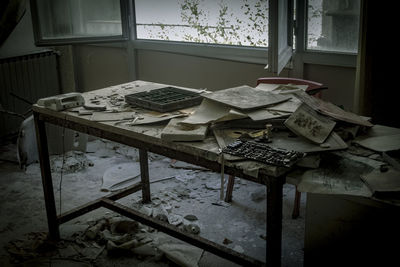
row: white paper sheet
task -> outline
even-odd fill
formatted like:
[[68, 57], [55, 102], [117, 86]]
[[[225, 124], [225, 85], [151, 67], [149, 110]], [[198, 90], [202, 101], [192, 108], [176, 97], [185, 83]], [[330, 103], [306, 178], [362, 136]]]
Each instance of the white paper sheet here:
[[224, 121], [244, 118], [248, 116], [239, 111], [235, 110], [228, 106], [208, 99], [204, 99], [201, 104], [195, 111], [194, 114], [190, 115], [188, 118], [181, 122], [181, 124], [207, 124], [213, 122], [220, 121]]

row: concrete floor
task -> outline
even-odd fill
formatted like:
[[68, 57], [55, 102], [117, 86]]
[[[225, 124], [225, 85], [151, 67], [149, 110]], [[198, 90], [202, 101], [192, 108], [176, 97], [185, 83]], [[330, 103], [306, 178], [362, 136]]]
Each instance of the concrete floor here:
[[[262, 238], [266, 236], [266, 225], [265, 218], [266, 210], [265, 187], [254, 183], [236, 178], [232, 204], [226, 206], [214, 205], [218, 200], [220, 193], [217, 188], [220, 178], [219, 174], [197, 169], [179, 162], [171, 168], [171, 159], [149, 153], [149, 165], [151, 181], [172, 177], [166, 180], [152, 183], [151, 188], [153, 204], [148, 207], [153, 208], [160, 203], [168, 208], [168, 213], [184, 216], [191, 214], [197, 217], [201, 236], [265, 262], [266, 241]], [[16, 145], [10, 144], [0, 148], [0, 159], [8, 159], [0, 162], [0, 243], [0, 266], [7, 266], [13, 263], [5, 247], [10, 241], [25, 238], [28, 233], [47, 232], [47, 227], [39, 163], [30, 164], [25, 171], [10, 161], [16, 161]], [[139, 158], [137, 150], [112, 142], [101, 140], [93, 140], [87, 143], [87, 153], [68, 153], [63, 157], [59, 155], [51, 156], [53, 169], [53, 181], [57, 210], [65, 211], [107, 194], [101, 191], [104, 173], [111, 168], [122, 164], [131, 163], [134, 169]], [[283, 229], [282, 266], [303, 266], [304, 254], [303, 250], [305, 202], [305, 195], [302, 196], [300, 217], [294, 221], [291, 217], [294, 195], [294, 186], [285, 184], [283, 204]], [[109, 257], [105, 250], [94, 259], [84, 262], [90, 266], [175, 266], [170, 261], [162, 260], [150, 264], [134, 257]], [[98, 209], [61, 226], [61, 235], [66, 238], [89, 223], [107, 216], [113, 216], [113, 213], [105, 209]], [[235, 264], [205, 252], [198, 263], [199, 266], [236, 266]], [[69, 266], [68, 258], [49, 257], [39, 259], [35, 266], [57, 266]], [[129, 207], [140, 208], [140, 191], [119, 201]], [[64, 169], [61, 180], [61, 167], [64, 159]], [[230, 244], [223, 244], [224, 239], [231, 240]], [[82, 162], [88, 163], [82, 167]]]

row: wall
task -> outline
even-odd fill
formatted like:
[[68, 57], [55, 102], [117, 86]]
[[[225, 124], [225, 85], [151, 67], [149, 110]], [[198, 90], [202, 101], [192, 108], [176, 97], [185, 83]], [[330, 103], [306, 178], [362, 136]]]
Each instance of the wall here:
[[36, 47], [34, 43], [33, 29], [32, 25], [30, 9], [29, 5], [29, 1], [25, 1], [27, 2], [26, 11], [22, 18], [8, 38], [3, 44], [0, 48], [0, 58], [10, 57], [24, 54], [29, 53], [35, 51], [43, 50], [43, 48]]
[[[137, 79], [161, 83], [197, 88], [206, 88], [212, 91], [246, 84], [255, 87], [257, 78], [272, 76], [264, 69], [265, 65], [238, 62], [163, 52], [147, 50], [138, 50], [136, 55], [137, 65]], [[126, 82], [132, 80], [128, 70], [128, 54], [125, 48], [118, 48], [102, 46], [80, 45], [75, 48], [75, 59], [82, 90], [86, 91]], [[304, 64], [303, 73], [303, 78], [320, 82], [327, 86], [328, 90], [324, 91], [323, 98], [338, 105], [342, 106], [347, 110], [352, 110], [355, 79], [355, 68], [310, 64]], [[279, 76], [286, 77], [291, 77], [291, 71], [286, 68]]]
[[138, 64], [138, 79], [190, 87], [197, 88], [206, 88], [212, 91], [246, 84], [255, 87], [257, 78], [266, 76], [267, 72], [264, 69], [265, 65], [244, 63], [206, 58], [153, 51], [142, 50], [137, 52]]
[[127, 82], [131, 80], [128, 69], [128, 54], [126, 48], [92, 45], [78, 45], [74, 47], [74, 59], [78, 84], [77, 91], [89, 91]]
[[325, 90], [322, 94], [323, 99], [331, 102], [337, 105], [342, 106], [347, 110], [351, 111], [353, 107], [354, 91], [356, 70], [355, 68], [343, 67], [319, 65], [304, 64], [304, 79], [313, 80], [322, 83], [328, 87], [328, 90]]
[[39, 51], [51, 49], [57, 50], [59, 53], [59, 65], [61, 76], [61, 86], [63, 92], [69, 92], [76, 91], [75, 77], [73, 55], [72, 46], [60, 46], [51, 48], [49, 47], [37, 47], [35, 44], [29, 1], [26, 1], [26, 10], [24, 15], [13, 31], [2, 45], [0, 48], [0, 58], [4, 58], [28, 54]]
[[381, 202], [362, 197], [338, 195], [317, 194], [307, 193], [307, 197], [304, 254], [304, 266], [393, 266], [395, 262], [399, 262], [398, 255], [398, 241], [400, 237], [400, 231], [399, 227], [400, 219], [399, 207]]

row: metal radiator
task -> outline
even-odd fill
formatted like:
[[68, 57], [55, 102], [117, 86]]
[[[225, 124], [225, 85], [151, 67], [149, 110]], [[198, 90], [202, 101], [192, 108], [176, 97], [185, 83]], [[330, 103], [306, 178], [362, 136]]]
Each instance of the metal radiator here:
[[19, 56], [0, 59], [0, 138], [11, 135], [18, 132], [18, 128], [31, 107], [31, 103], [35, 103], [40, 98], [60, 94], [61, 87], [60, 84], [60, 78], [58, 68], [58, 55], [55, 51], [49, 50]]

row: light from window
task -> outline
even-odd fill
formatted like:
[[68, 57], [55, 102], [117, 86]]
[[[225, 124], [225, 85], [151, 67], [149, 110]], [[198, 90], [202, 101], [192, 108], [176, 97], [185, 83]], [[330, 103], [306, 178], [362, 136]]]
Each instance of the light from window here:
[[339, 0], [309, 0], [308, 5], [307, 49], [312, 50], [316, 50], [351, 53], [357, 53], [358, 45], [359, 20], [360, 8], [360, 0]]
[[54, 38], [69, 38], [86, 37], [109, 36], [115, 36], [122, 35], [121, 13], [120, 0], [71, 0], [67, 1], [63, 0], [53, 0], [51, 1], [36, 1], [38, 15], [40, 19], [40, 29], [43, 39]]
[[178, 41], [199, 43], [220, 44], [246, 46], [268, 47], [268, 0], [239, 0], [235, 1], [229, 0], [166, 0], [162, 1], [156, 0], [135, 0], [137, 39], [163, 40]]

